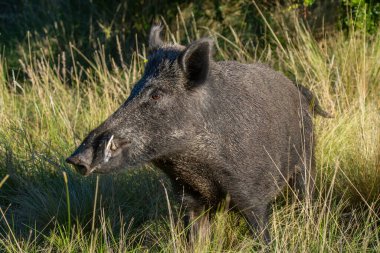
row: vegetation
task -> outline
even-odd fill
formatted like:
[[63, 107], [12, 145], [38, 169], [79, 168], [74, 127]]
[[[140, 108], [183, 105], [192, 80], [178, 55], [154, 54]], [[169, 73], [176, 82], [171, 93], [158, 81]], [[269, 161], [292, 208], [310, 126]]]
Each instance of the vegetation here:
[[[245, 252], [249, 251], [304, 252], [380, 252], [380, 99], [380, 31], [377, 25], [369, 30], [353, 22], [346, 23], [346, 28], [338, 25], [318, 39], [300, 16], [300, 8], [281, 8], [237, 0], [235, 8], [227, 1], [204, 1], [212, 7], [205, 8], [207, 19], [202, 19], [188, 2], [181, 3], [173, 8], [168, 1], [152, 10], [153, 3], [144, 8], [130, 6], [130, 1], [124, 1], [119, 5], [111, 1], [89, 0], [91, 8], [86, 10], [87, 1], [77, 1], [71, 12], [65, 11], [65, 1], [29, 1], [20, 1], [8, 6], [10, 10], [23, 9], [15, 22], [9, 15], [1, 24], [3, 49], [0, 58], [0, 179], [0, 250], [6, 252], [156, 252]], [[273, 243], [267, 247], [260, 239], [252, 238], [243, 219], [238, 215], [227, 211], [228, 203], [222, 206], [210, 225], [203, 227], [199, 237], [191, 244], [187, 243], [184, 228], [180, 218], [183, 213], [181, 206], [173, 201], [169, 184], [164, 175], [150, 166], [113, 175], [80, 177], [63, 160], [88, 132], [99, 124], [123, 102], [142, 73], [147, 52], [143, 42], [151, 21], [153, 14], [165, 14], [166, 37], [174, 42], [187, 42], [204, 35], [215, 38], [216, 58], [250, 62], [261, 61], [270, 65], [313, 90], [324, 107], [335, 115], [333, 119], [315, 118], [317, 146], [316, 155], [318, 174], [316, 201], [299, 201], [287, 196], [280, 196], [273, 206], [270, 227]], [[38, 8], [38, 15], [28, 17], [24, 14], [39, 3], [46, 8]], [[126, 32], [123, 21], [133, 23], [134, 30]], [[3, 29], [13, 23], [19, 29]], [[268, 7], [276, 10], [269, 16]], [[219, 3], [217, 11], [207, 13], [215, 7]], [[249, 36], [252, 31], [257, 32], [257, 37]], [[141, 15], [133, 8], [142, 8]]]

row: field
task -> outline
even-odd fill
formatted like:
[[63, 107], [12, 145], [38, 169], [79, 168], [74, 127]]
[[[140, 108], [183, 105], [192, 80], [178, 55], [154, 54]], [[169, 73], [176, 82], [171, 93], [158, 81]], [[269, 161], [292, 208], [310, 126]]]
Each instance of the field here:
[[[246, 38], [244, 29], [237, 25], [224, 27], [223, 33], [218, 27], [199, 25], [199, 20], [178, 8], [171, 25], [163, 19], [166, 38], [173, 42], [186, 43], [202, 36], [209, 36], [215, 40], [215, 57], [219, 60], [235, 60], [243, 62], [263, 62], [310, 88], [317, 96], [323, 107], [335, 116], [331, 119], [316, 117], [315, 124], [317, 144], [316, 155], [318, 174], [316, 199], [312, 201], [297, 201], [288, 190], [274, 202], [270, 223], [270, 231], [273, 241], [268, 247], [259, 239], [252, 238], [245, 222], [238, 214], [227, 212], [228, 206], [222, 206], [209, 227], [205, 227], [191, 245], [186, 241], [186, 231], [180, 219], [183, 214], [181, 204], [174, 201], [168, 180], [160, 171], [148, 165], [143, 168], [125, 171], [114, 175], [81, 177], [64, 161], [88, 132], [110, 115], [127, 97], [133, 85], [142, 75], [147, 52], [146, 42], [136, 35], [133, 50], [126, 48], [126, 40], [108, 32], [103, 24], [103, 36], [110, 37], [105, 43], [113, 44], [115, 54], [111, 55], [96, 34], [89, 38], [92, 46], [83, 50], [69, 39], [72, 34], [60, 40], [63, 30], [58, 22], [55, 34], [50, 31], [26, 32], [20, 41], [12, 40], [13, 46], [5, 45], [0, 54], [0, 181], [0, 251], [5, 252], [247, 252], [251, 251], [290, 252], [380, 252], [380, 29], [370, 32], [364, 28], [353, 26], [345, 30], [334, 27], [333, 31], [317, 38], [297, 15], [289, 11], [285, 18], [268, 17], [259, 11], [258, 16], [265, 29], [265, 35], [257, 40]], [[254, 3], [249, 7], [257, 11]]]

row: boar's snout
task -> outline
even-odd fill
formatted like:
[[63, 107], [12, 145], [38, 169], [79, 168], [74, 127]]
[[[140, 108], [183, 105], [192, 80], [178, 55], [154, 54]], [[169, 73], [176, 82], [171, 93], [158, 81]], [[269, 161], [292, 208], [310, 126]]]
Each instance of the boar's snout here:
[[66, 159], [66, 162], [72, 164], [80, 174], [84, 175], [88, 175], [92, 172], [91, 170], [92, 154], [93, 153], [88, 150], [85, 151], [80, 153], [74, 152], [71, 156]]

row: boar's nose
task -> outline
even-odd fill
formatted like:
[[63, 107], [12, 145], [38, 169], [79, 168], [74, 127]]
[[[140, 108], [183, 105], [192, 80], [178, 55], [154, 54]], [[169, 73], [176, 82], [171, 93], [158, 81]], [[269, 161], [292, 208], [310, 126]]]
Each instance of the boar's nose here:
[[91, 164], [91, 160], [86, 157], [85, 155], [81, 154], [73, 154], [73, 155], [67, 158], [66, 161], [68, 163], [72, 164], [80, 174], [84, 175], [88, 175], [89, 174], [91, 170], [90, 166]]

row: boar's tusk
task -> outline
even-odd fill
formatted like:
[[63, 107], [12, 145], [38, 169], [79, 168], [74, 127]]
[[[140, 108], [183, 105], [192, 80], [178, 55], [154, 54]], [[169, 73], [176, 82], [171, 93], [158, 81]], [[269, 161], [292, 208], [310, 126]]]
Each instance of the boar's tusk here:
[[113, 134], [110, 139], [108, 141], [105, 148], [104, 155], [104, 162], [108, 162], [111, 156], [111, 154], [110, 150], [112, 143], [113, 145], [113, 140], [114, 136]]
[[108, 141], [107, 145], [106, 146], [106, 150], [109, 150], [111, 146], [114, 136], [113, 134]]

